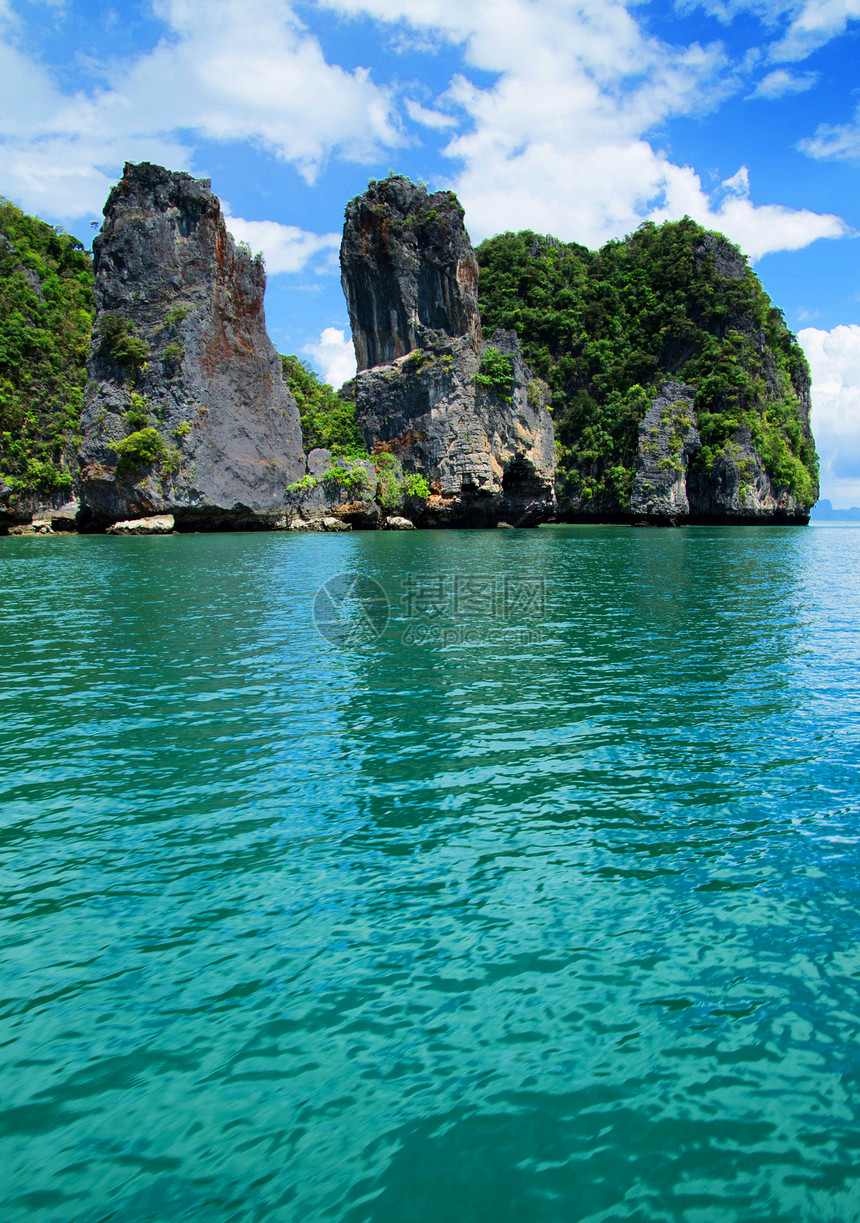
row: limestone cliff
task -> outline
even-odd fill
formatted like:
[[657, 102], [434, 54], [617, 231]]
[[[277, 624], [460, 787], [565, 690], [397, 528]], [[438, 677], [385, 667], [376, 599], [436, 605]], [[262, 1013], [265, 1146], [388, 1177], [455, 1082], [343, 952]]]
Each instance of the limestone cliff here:
[[439, 336], [469, 337], [475, 349], [481, 336], [477, 298], [478, 265], [463, 223], [463, 210], [452, 191], [429, 194], [426, 189], [399, 175], [371, 184], [366, 193], [348, 203], [341, 252], [342, 283], [346, 297], [359, 370], [391, 362]]
[[690, 508], [687, 486], [687, 475], [691, 456], [701, 449], [701, 442], [693, 420], [695, 393], [693, 387], [671, 382], [665, 384], [646, 415], [640, 423], [635, 475], [632, 488], [630, 509], [635, 518], [649, 521], [675, 523], [689, 516]]
[[497, 331], [488, 345], [482, 339], [476, 299], [476, 264], [459, 205], [450, 193], [431, 194], [399, 177], [372, 186], [348, 207], [340, 260], [359, 368], [355, 384], [356, 415], [367, 448], [394, 454], [406, 472], [426, 478], [432, 494], [420, 517], [426, 524], [490, 524], [504, 518], [525, 525], [547, 517], [553, 509], [555, 452], [552, 420], [546, 409], [546, 389], [524, 365], [516, 334]]
[[706, 465], [702, 460], [703, 445], [696, 425], [696, 395], [694, 387], [672, 382], [665, 383], [640, 425], [635, 473], [629, 509], [634, 520], [659, 525], [676, 525], [685, 521], [785, 522], [802, 521], [807, 513], [793, 493], [775, 488], [772, 478], [764, 466], [748, 425], [737, 428], [731, 440]]
[[[810, 428], [809, 370], [802, 351], [737, 246], [687, 219], [658, 226], [648, 221], [626, 240], [611, 242], [598, 251], [528, 232], [499, 235], [479, 247], [481, 316], [484, 327], [515, 328], [531, 368], [550, 385], [558, 452], [558, 515], [571, 520], [661, 521], [806, 521], [818, 494], [817, 458]], [[675, 417], [664, 398], [670, 385], [683, 388], [690, 428], [678, 435]]]
[[263, 304], [266, 274], [261, 260], [234, 243], [208, 181], [145, 164], [127, 164], [123, 178], [107, 199], [103, 229], [94, 242], [96, 319], [88, 366], [89, 376], [82, 419], [81, 488], [83, 509], [98, 522], [172, 512], [178, 526], [263, 524], [273, 521], [283, 510], [286, 486], [305, 475], [297, 406], [282, 381], [280, 360], [266, 333]]

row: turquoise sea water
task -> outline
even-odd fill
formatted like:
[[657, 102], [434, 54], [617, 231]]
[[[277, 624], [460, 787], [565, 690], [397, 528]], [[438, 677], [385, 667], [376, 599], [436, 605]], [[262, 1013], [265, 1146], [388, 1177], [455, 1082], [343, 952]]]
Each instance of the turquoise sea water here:
[[724, 529], [547, 528], [538, 531], [1, 540], [0, 869], [0, 1219], [33, 1223], [252, 1223], [487, 1223], [833, 1221], [860, 1219], [860, 751], [860, 529], [819, 527]]

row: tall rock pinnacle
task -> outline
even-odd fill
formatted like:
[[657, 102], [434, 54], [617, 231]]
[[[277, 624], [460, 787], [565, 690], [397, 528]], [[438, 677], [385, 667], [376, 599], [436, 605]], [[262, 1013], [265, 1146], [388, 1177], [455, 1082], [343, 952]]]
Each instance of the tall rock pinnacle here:
[[477, 262], [464, 226], [462, 208], [451, 192], [429, 194], [402, 177], [371, 183], [366, 194], [348, 204], [340, 263], [359, 369], [355, 384], [356, 415], [367, 447], [395, 455], [407, 473], [423, 477], [431, 491], [424, 519], [428, 525], [452, 524], [489, 525], [500, 520], [524, 524], [542, 520], [554, 511], [554, 427], [546, 406], [549, 391], [523, 363], [517, 334], [498, 330], [486, 344], [482, 337], [477, 301]]
[[297, 406], [283, 384], [278, 356], [266, 332], [263, 304], [266, 274], [261, 260], [234, 243], [208, 181], [145, 163], [126, 166], [122, 181], [109, 193], [102, 232], [94, 241], [96, 318], [88, 367], [89, 379], [83, 414], [82, 503], [99, 520], [163, 512], [173, 512], [179, 523], [227, 524], [272, 518], [284, 504], [286, 486], [301, 477], [305, 470]]
[[463, 223], [463, 210], [453, 192], [428, 193], [425, 188], [397, 175], [371, 184], [366, 193], [348, 203], [341, 254], [342, 281], [347, 301], [359, 370], [382, 365], [421, 347], [432, 334], [454, 337], [468, 336], [476, 350], [481, 336], [477, 297], [478, 265]]

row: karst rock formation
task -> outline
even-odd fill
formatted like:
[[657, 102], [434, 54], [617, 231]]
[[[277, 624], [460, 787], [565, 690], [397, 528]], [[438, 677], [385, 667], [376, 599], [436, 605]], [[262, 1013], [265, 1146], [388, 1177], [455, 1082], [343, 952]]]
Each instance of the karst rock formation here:
[[178, 525], [209, 527], [271, 524], [283, 510], [286, 486], [305, 475], [298, 410], [283, 381], [280, 360], [266, 332], [263, 302], [266, 278], [262, 260], [234, 242], [208, 181], [145, 163], [126, 165], [124, 175], [107, 199], [103, 229], [94, 244], [96, 314], [82, 421], [81, 496], [84, 513], [99, 522], [153, 514], [173, 514]]
[[[358, 367], [355, 395], [358, 422], [369, 450], [392, 452], [406, 470], [425, 477], [432, 493], [422, 517], [427, 524], [488, 525], [501, 520], [525, 526], [548, 516], [554, 507], [555, 446], [552, 420], [546, 408], [546, 389], [525, 366], [516, 334], [502, 331], [483, 339], [477, 303], [477, 264], [457, 198], [450, 192], [433, 193], [400, 176], [374, 183], [347, 207], [341, 254], [342, 280], [349, 310]], [[492, 358], [495, 378], [485, 372]]]

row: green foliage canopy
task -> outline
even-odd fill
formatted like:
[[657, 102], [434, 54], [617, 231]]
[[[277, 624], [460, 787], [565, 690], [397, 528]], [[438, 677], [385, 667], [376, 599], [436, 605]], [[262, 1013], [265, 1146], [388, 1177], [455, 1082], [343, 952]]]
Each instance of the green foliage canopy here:
[[504, 402], [510, 402], [512, 398], [513, 382], [513, 370], [511, 358], [494, 347], [490, 345], [482, 355], [479, 371], [475, 378], [476, 383], [497, 396]]
[[80, 436], [80, 419], [93, 314], [93, 278], [91, 260], [77, 239], [23, 213], [8, 201], [0, 197], [0, 472], [15, 495], [46, 495], [70, 490]]
[[818, 463], [811, 440], [804, 434], [797, 391], [808, 381], [808, 368], [801, 349], [738, 250], [688, 218], [658, 226], [648, 221], [626, 240], [611, 242], [596, 252], [527, 231], [490, 238], [478, 248], [480, 310], [486, 333], [497, 327], [516, 330], [531, 370], [550, 385], [561, 470], [586, 503], [598, 497], [622, 510], [627, 508], [635, 466], [638, 426], [663, 381], [670, 378], [691, 384], [696, 390], [697, 425], [704, 448], [695, 461], [707, 468], [722, 453], [727, 453], [737, 432], [746, 425], [775, 485], [795, 493], [803, 504], [812, 504]]
[[303, 447], [306, 453], [315, 448], [327, 448], [333, 453], [350, 457], [368, 457], [358, 426], [354, 402], [334, 391], [332, 387], [320, 379], [307, 363], [292, 355], [281, 355], [284, 381], [296, 400], [300, 415]]
[[98, 333], [100, 337], [102, 351], [106, 352], [115, 362], [131, 373], [137, 373], [145, 367], [149, 356], [149, 348], [146, 342], [134, 336], [132, 323], [118, 315], [108, 313], [100, 316], [98, 324]]

